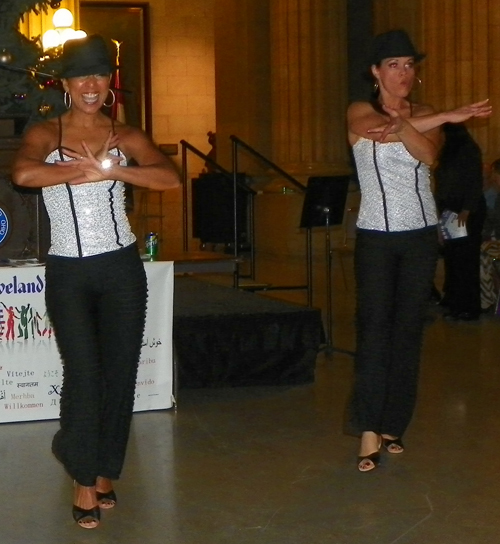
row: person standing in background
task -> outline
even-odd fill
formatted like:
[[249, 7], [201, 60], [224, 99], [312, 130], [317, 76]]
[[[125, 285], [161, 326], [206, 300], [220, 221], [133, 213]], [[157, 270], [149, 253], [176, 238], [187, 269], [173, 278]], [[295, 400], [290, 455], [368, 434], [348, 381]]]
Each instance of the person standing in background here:
[[495, 159], [490, 166], [485, 169], [483, 184], [483, 193], [486, 203], [487, 213], [483, 228], [483, 241], [496, 240], [500, 240], [500, 198], [497, 197], [500, 193], [500, 159]]
[[434, 174], [436, 185], [436, 201], [439, 213], [449, 210], [456, 213], [458, 226], [466, 226], [467, 236], [442, 241], [445, 271], [444, 294], [440, 304], [448, 310], [445, 315], [447, 319], [468, 321], [477, 320], [481, 313], [480, 290], [480, 249], [482, 241], [483, 226], [486, 216], [486, 204], [483, 192], [483, 166], [481, 150], [463, 123], [446, 123], [442, 126], [445, 139]]
[[485, 198], [487, 210], [487, 214], [483, 229], [480, 259], [481, 312], [485, 313], [496, 312], [498, 316], [498, 296], [500, 284], [500, 271], [497, 267], [500, 257], [500, 159], [496, 159], [486, 171], [484, 177], [483, 193]]

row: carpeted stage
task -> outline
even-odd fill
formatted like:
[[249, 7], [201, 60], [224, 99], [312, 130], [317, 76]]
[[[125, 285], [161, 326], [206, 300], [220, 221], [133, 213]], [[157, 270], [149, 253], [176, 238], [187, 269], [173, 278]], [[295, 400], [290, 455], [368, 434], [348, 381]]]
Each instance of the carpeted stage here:
[[266, 298], [260, 295], [213, 284], [183, 276], [175, 276], [174, 287], [173, 335], [176, 365], [177, 388], [191, 388], [266, 385], [284, 385], [313, 382], [316, 357], [323, 338], [323, 330], [320, 310]]

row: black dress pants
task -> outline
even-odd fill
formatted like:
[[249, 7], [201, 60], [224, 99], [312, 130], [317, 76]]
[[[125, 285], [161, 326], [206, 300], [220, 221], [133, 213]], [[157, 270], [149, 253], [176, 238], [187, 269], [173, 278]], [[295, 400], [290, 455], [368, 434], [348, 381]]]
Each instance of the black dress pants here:
[[350, 429], [357, 434], [368, 431], [402, 437], [413, 415], [416, 398], [422, 337], [427, 304], [436, 268], [438, 246], [437, 241], [437, 231], [435, 227], [416, 231], [389, 233], [358, 230], [355, 253], [355, 271], [357, 286], [357, 348], [355, 362], [355, 379], [350, 409]]
[[69, 258], [49, 256], [46, 265], [46, 305], [63, 363], [63, 383], [60, 404], [60, 429], [55, 435], [52, 446], [53, 453], [61, 461], [72, 478], [83, 486], [94, 486], [97, 476], [117, 479], [120, 475], [124, 461], [133, 409], [137, 373], [145, 322], [147, 287], [145, 272], [135, 244], [116, 251], [84, 258]]

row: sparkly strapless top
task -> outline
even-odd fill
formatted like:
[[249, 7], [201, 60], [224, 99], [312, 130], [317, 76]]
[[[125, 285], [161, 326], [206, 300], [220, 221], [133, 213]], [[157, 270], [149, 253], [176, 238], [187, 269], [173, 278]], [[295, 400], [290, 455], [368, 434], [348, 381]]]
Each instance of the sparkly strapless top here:
[[353, 146], [353, 150], [361, 191], [361, 201], [357, 224], [358, 228], [390, 232], [416, 230], [437, 224], [435, 201], [430, 188], [430, 170], [428, 166], [414, 158], [401, 142], [380, 143], [361, 137]]
[[[50, 219], [51, 231], [51, 246], [48, 254], [67, 257], [86, 257], [116, 250], [132, 244], [136, 239], [131, 230], [125, 210], [125, 191], [123, 182], [112, 180], [75, 185], [61, 184], [42, 188], [43, 199]], [[52, 163], [61, 159], [57, 148], [46, 157], [45, 162]], [[114, 149], [109, 152], [122, 158], [120, 165], [126, 165], [126, 159], [118, 149]], [[69, 156], [63, 155], [64, 160], [72, 160]]]

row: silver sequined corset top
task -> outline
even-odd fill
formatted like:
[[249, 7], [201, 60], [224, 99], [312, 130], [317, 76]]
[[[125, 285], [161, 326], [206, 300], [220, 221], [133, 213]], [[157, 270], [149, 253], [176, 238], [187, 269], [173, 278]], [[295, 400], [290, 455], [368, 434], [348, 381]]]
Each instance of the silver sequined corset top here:
[[385, 231], [402, 231], [415, 230], [438, 224], [435, 203], [430, 187], [429, 167], [412, 156], [401, 142], [378, 143], [361, 137], [353, 146], [353, 150], [361, 191], [361, 201], [357, 224], [362, 229]]
[[[109, 180], [105, 181], [85, 183], [77, 185], [61, 184], [42, 188], [43, 198], [50, 219], [51, 231], [51, 245], [48, 254], [69, 257], [86, 257], [116, 250], [132, 244], [136, 239], [131, 230], [125, 210], [125, 198], [124, 185], [121, 181]], [[53, 150], [44, 161], [50, 163], [61, 160], [59, 150]], [[120, 165], [126, 165], [126, 159], [116, 148], [109, 152], [122, 158]], [[72, 160], [70, 157], [63, 155], [64, 160]]]

